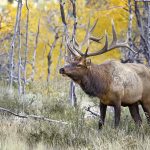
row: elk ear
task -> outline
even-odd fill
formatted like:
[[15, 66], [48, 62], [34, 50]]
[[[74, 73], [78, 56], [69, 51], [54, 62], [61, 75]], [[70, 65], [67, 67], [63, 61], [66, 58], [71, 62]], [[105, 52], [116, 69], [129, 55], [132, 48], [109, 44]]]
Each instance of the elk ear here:
[[88, 68], [91, 64], [91, 59], [87, 59], [86, 61], [86, 65]]

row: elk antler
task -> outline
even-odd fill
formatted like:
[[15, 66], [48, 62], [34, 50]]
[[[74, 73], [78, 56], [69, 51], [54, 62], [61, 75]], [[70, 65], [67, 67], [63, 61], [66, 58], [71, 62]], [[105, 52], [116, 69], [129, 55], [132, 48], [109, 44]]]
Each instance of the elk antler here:
[[[114, 49], [116, 48], [123, 47], [127, 48], [135, 53], [138, 53], [136, 52], [132, 49], [130, 48], [127, 41], [123, 43], [119, 43], [117, 40], [117, 36], [116, 31], [114, 26], [114, 22], [112, 20], [112, 29], [113, 39], [109, 47], [108, 44], [108, 37], [106, 32], [105, 34], [105, 38], [106, 38], [104, 47], [101, 49], [95, 52], [91, 53], [88, 54], [88, 52], [89, 48], [88, 47], [86, 51], [83, 55], [83, 52], [81, 56], [88, 57], [99, 55]], [[77, 51], [78, 53], [80, 52], [78, 51]]]
[[108, 44], [108, 40], [107, 33], [105, 33], [105, 35], [106, 39], [105, 44], [103, 48], [95, 52], [91, 53], [87, 54], [89, 53], [86, 53], [85, 57], [89, 57], [99, 55], [114, 49], [116, 48], [123, 47], [127, 48], [135, 53], [138, 53], [136, 52], [132, 49], [129, 47], [128, 42], [129, 41], [127, 41], [123, 43], [118, 43], [117, 38], [117, 36], [116, 31], [114, 26], [114, 22], [112, 20], [112, 29], [113, 39], [111, 44], [110, 45], [109, 47]]
[[[108, 40], [107, 31], [105, 34], [105, 38], [106, 38], [104, 46], [102, 49], [95, 51], [97, 52], [89, 53], [88, 55], [89, 47], [89, 40], [99, 43], [100, 43], [100, 41], [103, 37], [102, 38], [98, 38], [91, 36], [91, 34], [94, 29], [96, 25], [98, 20], [96, 20], [93, 26], [89, 30], [90, 22], [89, 20], [88, 26], [85, 37], [82, 43], [80, 44], [77, 43], [75, 37], [75, 35], [71, 43], [68, 43], [68, 47], [71, 47], [70, 44], [72, 45], [72, 49], [70, 50], [75, 51], [83, 57], [89, 57], [99, 55], [107, 52], [112, 50], [116, 48], [124, 47], [127, 48], [136, 54], [137, 52], [136, 53], [133, 49], [132, 50], [128, 44], [128, 40], [125, 41], [127, 42], [120, 43], [118, 42], [117, 37], [116, 31], [115, 28], [113, 20], [112, 23], [112, 29], [113, 39], [109, 47]], [[82, 46], [86, 44], [88, 41], [88, 46], [85, 53], [82, 53], [81, 50]]]

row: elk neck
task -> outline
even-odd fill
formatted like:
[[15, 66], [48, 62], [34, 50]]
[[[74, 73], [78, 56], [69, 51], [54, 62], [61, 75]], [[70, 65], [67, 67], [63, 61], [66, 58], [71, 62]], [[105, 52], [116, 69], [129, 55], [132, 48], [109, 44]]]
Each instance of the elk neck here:
[[92, 97], [100, 97], [107, 94], [109, 90], [109, 86], [111, 81], [111, 77], [109, 71], [110, 68], [109, 64], [104, 64], [98, 65], [92, 64], [91, 66], [81, 80], [79, 84], [85, 93]]

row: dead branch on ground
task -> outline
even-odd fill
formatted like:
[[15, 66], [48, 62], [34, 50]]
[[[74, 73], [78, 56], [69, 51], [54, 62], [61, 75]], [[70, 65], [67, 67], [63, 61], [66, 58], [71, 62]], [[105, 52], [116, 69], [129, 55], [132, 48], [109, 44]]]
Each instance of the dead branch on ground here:
[[89, 112], [93, 115], [97, 117], [100, 117], [100, 114], [91, 110], [92, 107], [96, 107], [94, 106], [89, 106], [86, 108], [84, 109]]
[[47, 118], [43, 116], [31, 115], [22, 115], [11, 111], [11, 110], [3, 108], [4, 107], [0, 107], [0, 112], [5, 112], [20, 118], [29, 119], [40, 120], [45, 121], [51, 123], [56, 123], [65, 125], [69, 125], [68, 124], [67, 122], [55, 120]]

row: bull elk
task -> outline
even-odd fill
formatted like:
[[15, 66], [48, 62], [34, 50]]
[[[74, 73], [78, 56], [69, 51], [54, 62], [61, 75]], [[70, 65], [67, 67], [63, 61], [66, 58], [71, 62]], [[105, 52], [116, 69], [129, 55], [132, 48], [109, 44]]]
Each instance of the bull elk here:
[[[69, 59], [69, 64], [60, 69], [60, 74], [67, 76], [75, 82], [80, 85], [84, 92], [90, 96], [94, 97], [98, 97], [100, 100], [100, 110], [101, 114], [99, 124], [99, 129], [104, 124], [107, 106], [114, 106], [115, 126], [116, 127], [119, 125], [121, 112], [121, 106], [128, 106], [132, 117], [137, 124], [141, 124], [141, 118], [139, 112], [138, 104], [141, 103], [150, 124], [150, 70], [144, 65], [140, 64], [128, 63], [124, 64], [118, 61], [112, 60], [107, 61], [99, 65], [92, 63], [89, 57], [100, 55], [112, 50], [116, 48], [125, 47], [133, 51], [129, 46], [127, 42], [123, 43], [119, 43], [117, 39], [115, 28], [112, 22], [112, 27], [113, 39], [110, 45], [108, 43], [108, 38], [106, 33], [105, 36], [106, 40], [103, 48], [92, 53], [88, 53], [89, 51], [89, 47], [90, 41], [93, 41], [99, 43], [99, 39], [95, 37], [91, 36], [91, 34], [94, 29], [96, 25], [97, 21], [93, 25], [90, 29], [88, 24], [88, 26], [84, 40], [81, 44], [78, 44], [75, 35], [76, 34], [72, 35], [72, 39], [69, 38], [68, 32], [66, 32], [66, 45], [68, 49], [71, 53], [73, 57], [72, 59]], [[81, 50], [82, 47], [87, 41], [88, 45], [84, 54]], [[62, 5], [60, 5], [61, 10], [62, 20], [64, 23], [64, 14]]]

